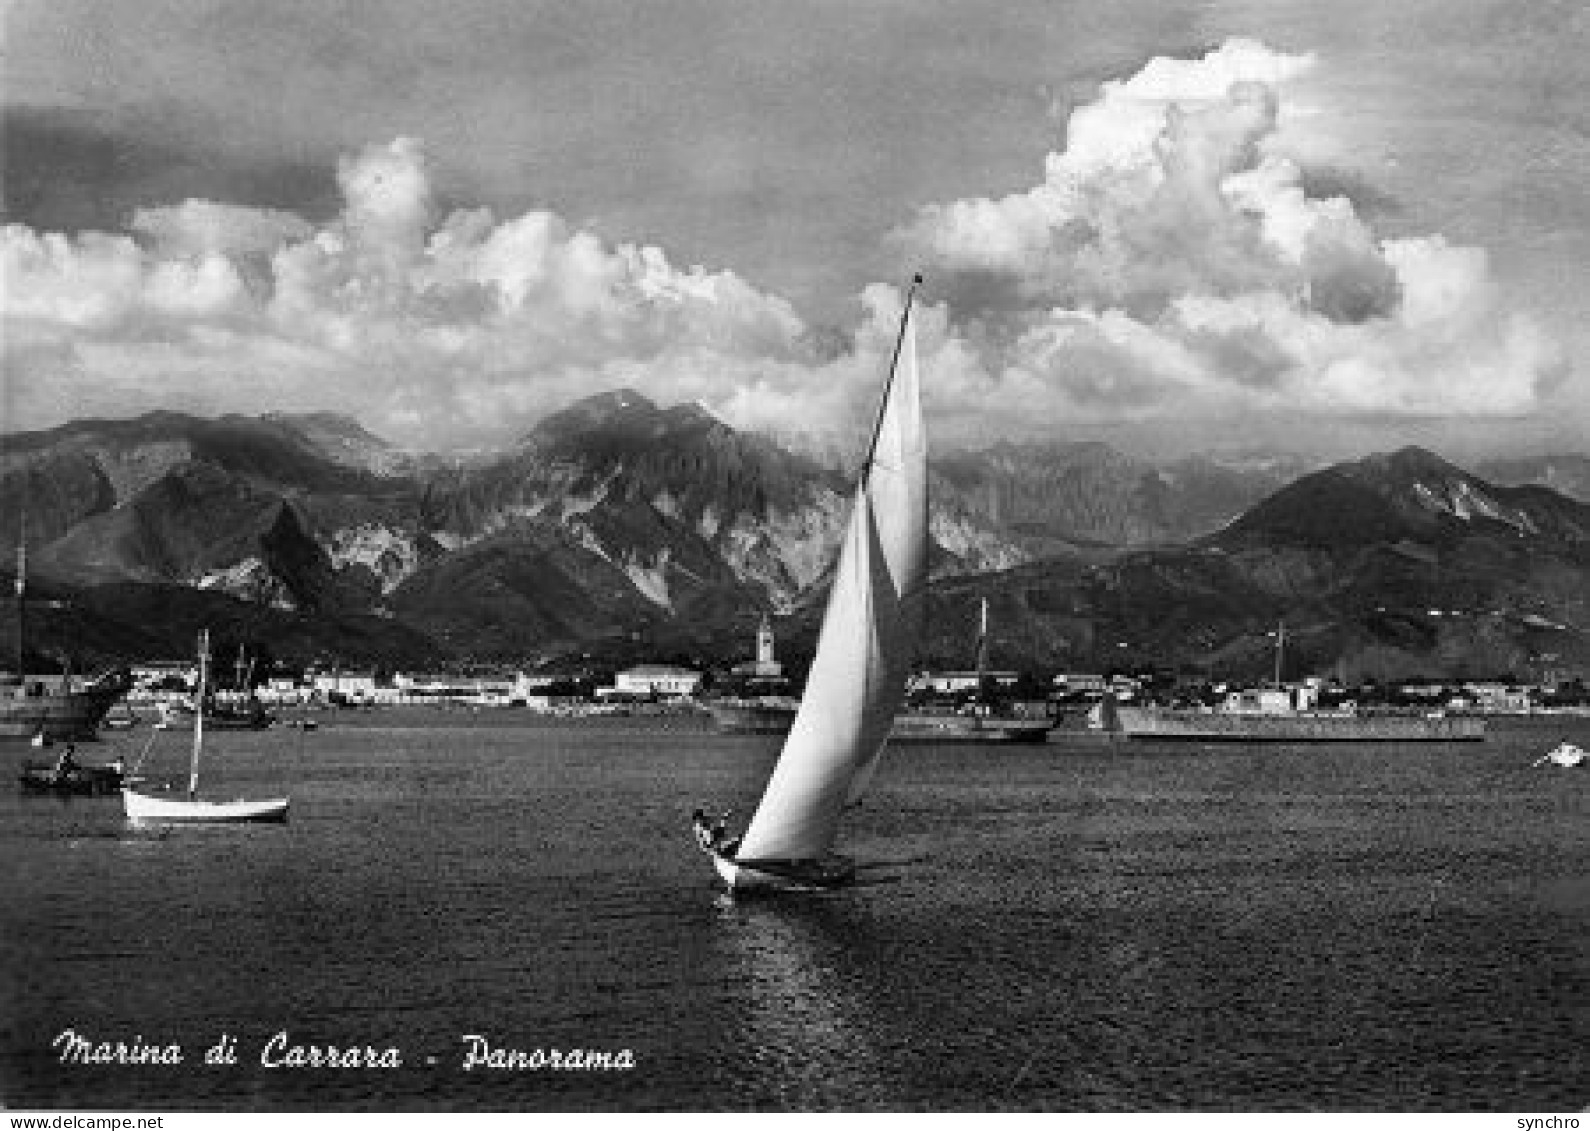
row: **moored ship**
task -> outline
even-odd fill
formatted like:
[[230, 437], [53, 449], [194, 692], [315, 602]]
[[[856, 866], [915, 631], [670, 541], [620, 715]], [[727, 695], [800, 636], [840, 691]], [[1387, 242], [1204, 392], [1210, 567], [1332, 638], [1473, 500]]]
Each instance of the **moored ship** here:
[[1485, 737], [1485, 719], [1476, 717], [1452, 716], [1440, 713], [1362, 712], [1351, 708], [1332, 710], [1298, 709], [1284, 692], [1248, 692], [1232, 695], [1220, 708], [1182, 709], [1113, 705], [1100, 713], [1100, 728], [1134, 739], [1230, 742], [1339, 742], [1482, 741]]
[[13, 680], [0, 687], [0, 739], [41, 739], [45, 742], [93, 739], [110, 708], [131, 688], [131, 676], [125, 669], [107, 673], [86, 684], [75, 685], [65, 676], [53, 688], [40, 679]]
[[[251, 730], [266, 729], [276, 720], [256, 698], [241, 698], [234, 701], [223, 701], [212, 697], [206, 700], [204, 726], [212, 730]], [[195, 724], [196, 710], [192, 702], [183, 700], [168, 700], [160, 705], [158, 721], [154, 724], [157, 729], [178, 731], [192, 730]]]
[[[1049, 717], [1000, 714], [965, 714], [945, 712], [905, 711], [895, 717], [888, 736], [889, 742], [944, 742], [1042, 743], [1056, 723]], [[754, 699], [720, 699], [705, 704], [717, 728], [724, 733], [755, 734], [785, 734], [791, 729], [800, 700], [783, 696]]]
[[1326, 711], [1283, 714], [1248, 714], [1233, 712], [1121, 707], [1117, 709], [1120, 732], [1133, 739], [1214, 741], [1219, 742], [1339, 742], [1482, 741], [1485, 737], [1485, 719], [1470, 717], [1343, 713]]
[[1189, 709], [1118, 705], [1109, 697], [1098, 707], [1094, 725], [1103, 731], [1120, 733], [1131, 739], [1293, 743], [1336, 742], [1434, 742], [1483, 741], [1486, 729], [1484, 718], [1428, 713], [1388, 711], [1361, 712], [1352, 704], [1333, 709], [1317, 709], [1318, 688], [1310, 681], [1289, 688], [1282, 680], [1286, 630], [1283, 622], [1277, 628], [1274, 686], [1231, 692], [1219, 706]]
[[1044, 743], [1055, 724], [1055, 719], [1045, 716], [1028, 716], [992, 713], [982, 714], [936, 714], [919, 710], [897, 715], [891, 728], [889, 742], [941, 742]]
[[194, 730], [198, 707], [202, 705], [204, 726], [211, 730], [255, 730], [268, 728], [276, 721], [253, 692], [253, 660], [246, 660], [244, 648], [240, 647], [236, 664], [235, 686], [229, 690], [215, 690], [206, 679], [200, 682], [192, 697], [168, 699], [160, 705], [156, 728], [164, 730]]
[[1057, 722], [1051, 715], [1017, 713], [991, 693], [994, 682], [988, 660], [990, 638], [988, 601], [985, 597], [981, 602], [975, 649], [976, 668], [971, 689], [973, 700], [948, 709], [916, 708], [901, 712], [894, 718], [889, 737], [890, 742], [931, 742], [1044, 743]]
[[9, 679], [0, 683], [0, 738], [34, 740], [40, 744], [94, 738], [101, 723], [113, 705], [129, 691], [133, 682], [126, 668], [104, 673], [91, 682], [75, 684], [69, 673], [63, 673], [58, 681], [29, 676], [26, 672], [26, 553], [25, 544], [19, 544], [14, 588], [16, 604], [16, 669]]
[[782, 734], [790, 731], [800, 701], [786, 695], [743, 698], [725, 698], [707, 701], [704, 705], [718, 730], [725, 733], [746, 734]]

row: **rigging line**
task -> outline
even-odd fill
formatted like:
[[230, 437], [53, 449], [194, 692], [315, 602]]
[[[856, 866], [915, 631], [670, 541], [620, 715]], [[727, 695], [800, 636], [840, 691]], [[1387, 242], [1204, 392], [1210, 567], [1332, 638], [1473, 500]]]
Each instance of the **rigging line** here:
[[150, 735], [142, 751], [128, 770], [128, 777], [138, 771], [147, 757], [160, 732], [157, 728], [152, 727]]

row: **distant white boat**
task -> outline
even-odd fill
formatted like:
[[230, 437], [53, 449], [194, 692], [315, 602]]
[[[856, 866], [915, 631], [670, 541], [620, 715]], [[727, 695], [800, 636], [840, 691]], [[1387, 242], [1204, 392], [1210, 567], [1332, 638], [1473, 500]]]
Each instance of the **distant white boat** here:
[[1542, 755], [1533, 765], [1537, 765], [1548, 761], [1556, 765], [1567, 767], [1577, 766], [1590, 756], [1585, 750], [1571, 743], [1565, 741], [1555, 748]]
[[695, 832], [730, 890], [831, 888], [854, 881], [854, 860], [831, 853], [842, 812], [870, 781], [904, 695], [910, 656], [920, 628], [926, 574], [927, 530], [926, 448], [911, 309], [916, 283], [907, 295], [895, 351], [855, 495], [807, 685], [779, 759], [742, 839], [735, 840], [698, 810]]
[[198, 649], [200, 694], [196, 695], [189, 783], [186, 797], [157, 795], [126, 788], [122, 790], [126, 816], [133, 824], [174, 824], [253, 823], [285, 821], [290, 801], [286, 797], [261, 800], [208, 801], [198, 799], [199, 769], [205, 730], [204, 691], [208, 674], [209, 648], [208, 630], [200, 630]]

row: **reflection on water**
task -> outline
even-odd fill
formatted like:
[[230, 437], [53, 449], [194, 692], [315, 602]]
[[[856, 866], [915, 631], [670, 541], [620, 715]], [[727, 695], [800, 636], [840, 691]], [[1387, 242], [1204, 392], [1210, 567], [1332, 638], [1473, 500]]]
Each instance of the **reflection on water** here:
[[853, 977], [852, 952], [863, 942], [833, 915], [832, 902], [847, 896], [810, 893], [795, 898], [735, 899], [725, 894], [716, 900], [718, 915], [714, 940], [728, 969], [743, 982], [743, 997], [735, 1020], [736, 1044], [745, 1051], [744, 1066], [776, 1106], [799, 1109], [831, 1108], [845, 1102], [863, 1104], [885, 1089], [869, 1034], [877, 1021], [869, 1019]]

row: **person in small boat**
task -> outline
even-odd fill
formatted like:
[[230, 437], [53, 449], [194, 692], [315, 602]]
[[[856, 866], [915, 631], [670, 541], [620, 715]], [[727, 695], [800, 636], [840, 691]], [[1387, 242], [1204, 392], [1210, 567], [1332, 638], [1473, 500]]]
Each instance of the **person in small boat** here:
[[704, 808], [698, 807], [693, 810], [692, 817], [693, 830], [699, 845], [703, 851], [712, 852], [715, 846], [715, 837], [712, 824]]
[[78, 769], [78, 764], [75, 758], [75, 746], [69, 743], [59, 756], [54, 771], [54, 777], [56, 782], [64, 782], [72, 773]]
[[739, 845], [741, 838], [729, 836], [727, 822], [730, 814], [728, 810], [713, 819], [711, 833], [715, 849], [719, 854], [728, 857], [732, 857]]

